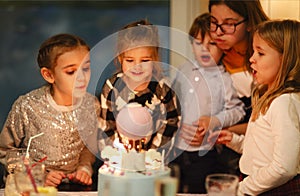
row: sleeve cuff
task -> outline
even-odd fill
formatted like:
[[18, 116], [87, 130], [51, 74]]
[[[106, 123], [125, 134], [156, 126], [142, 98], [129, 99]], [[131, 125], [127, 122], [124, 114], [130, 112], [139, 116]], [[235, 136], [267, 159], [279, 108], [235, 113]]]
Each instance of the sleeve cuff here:
[[88, 167], [83, 166], [81, 167], [80, 167], [76, 170], [78, 171], [79, 170], [84, 171], [91, 177], [92, 176], [92, 172], [91, 171]]

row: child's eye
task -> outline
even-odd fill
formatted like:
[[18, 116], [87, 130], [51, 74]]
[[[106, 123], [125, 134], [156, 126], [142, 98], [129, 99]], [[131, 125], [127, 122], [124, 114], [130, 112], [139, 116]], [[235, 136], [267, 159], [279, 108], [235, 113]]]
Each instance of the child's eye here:
[[142, 60], [142, 62], [149, 62], [151, 60], [149, 59], [146, 59]]
[[259, 57], [260, 56], [263, 56], [265, 54], [261, 52], [258, 52]]
[[200, 41], [195, 40], [195, 42], [194, 40], [195, 45], [201, 45], [203, 43]]
[[74, 74], [76, 70], [70, 70], [72, 71], [67, 71], [65, 72], [69, 75], [73, 75]]
[[134, 61], [130, 59], [126, 59], [125, 61], [129, 63], [132, 63]]
[[264, 53], [260, 51], [254, 50], [254, 53], [252, 54], [255, 54], [259, 56], [264, 56]]
[[88, 72], [90, 69], [90, 67], [85, 67], [81, 69], [85, 72]]

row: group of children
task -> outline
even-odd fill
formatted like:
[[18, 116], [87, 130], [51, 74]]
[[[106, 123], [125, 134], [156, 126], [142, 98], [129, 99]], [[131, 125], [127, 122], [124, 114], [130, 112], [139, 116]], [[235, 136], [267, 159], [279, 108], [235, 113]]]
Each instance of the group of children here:
[[[210, 13], [202, 14], [194, 20], [189, 32], [189, 36], [195, 59], [182, 65], [179, 73], [170, 85], [162, 73], [162, 66], [159, 56], [159, 39], [157, 27], [146, 20], [131, 23], [120, 30], [117, 37], [116, 56], [117, 72], [105, 82], [99, 97], [86, 93], [90, 77], [89, 47], [81, 38], [68, 34], [59, 34], [48, 39], [41, 45], [37, 59], [41, 74], [48, 84], [18, 98], [13, 105], [0, 135], [0, 162], [5, 165], [5, 157], [7, 150], [15, 148], [26, 148], [31, 137], [43, 131], [43, 135], [32, 140], [31, 147], [34, 151], [33, 157], [35, 162], [47, 156], [45, 163], [47, 171], [45, 185], [58, 187], [62, 182], [68, 181], [85, 185], [91, 185], [95, 154], [106, 145], [112, 145], [116, 138], [122, 142], [124, 136], [117, 131], [116, 116], [126, 104], [134, 102], [148, 108], [153, 120], [152, 134], [144, 140], [143, 148], [147, 150], [153, 148], [164, 151], [170, 165], [178, 165], [180, 169], [180, 183], [179, 192], [205, 193], [204, 180], [209, 173], [230, 172], [220, 158], [225, 147], [241, 153], [240, 168], [243, 178], [239, 184], [238, 195], [274, 194], [284, 192], [299, 193], [300, 155], [300, 134], [299, 130], [300, 108], [300, 62], [299, 58], [300, 48], [299, 38], [300, 32], [300, 22], [295, 20], [261, 21], [245, 10], [237, 12], [228, 5], [213, 0], [209, 6]], [[238, 47], [226, 47], [235, 33], [243, 34], [252, 31], [250, 45], [252, 50], [249, 68], [252, 72], [244, 72], [255, 79], [251, 98], [253, 111], [247, 127], [247, 131], [241, 132], [243, 126], [234, 126], [247, 118], [242, 94], [243, 90], [236, 81], [243, 74], [235, 74], [244, 71], [241, 66], [230, 66], [230, 59], [237, 55], [246, 54], [244, 37]], [[218, 14], [218, 9], [230, 13], [236, 16], [225, 17]], [[195, 115], [189, 115], [194, 109], [198, 111]], [[246, 64], [240, 60], [234, 59], [242, 65]]]

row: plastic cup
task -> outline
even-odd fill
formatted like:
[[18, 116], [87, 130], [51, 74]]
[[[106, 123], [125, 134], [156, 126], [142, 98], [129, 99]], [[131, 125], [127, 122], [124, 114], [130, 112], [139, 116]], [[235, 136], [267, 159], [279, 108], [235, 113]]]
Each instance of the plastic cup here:
[[20, 193], [24, 194], [25, 193], [34, 192], [36, 191], [38, 187], [43, 187], [44, 185], [44, 180], [45, 174], [44, 176], [45, 170], [45, 166], [43, 163], [39, 163], [31, 164], [25, 165], [24, 162], [21, 166], [16, 168], [14, 176], [15, 180], [16, 187], [19, 192]]
[[206, 182], [205, 184], [208, 195], [209, 196], [236, 196], [239, 180], [237, 176], [229, 174], [211, 174], [206, 177]]

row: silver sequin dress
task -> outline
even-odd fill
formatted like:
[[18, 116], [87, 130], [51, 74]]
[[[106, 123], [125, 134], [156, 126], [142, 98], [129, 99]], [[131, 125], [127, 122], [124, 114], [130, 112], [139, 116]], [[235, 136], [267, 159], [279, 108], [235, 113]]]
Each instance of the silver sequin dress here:
[[[69, 107], [57, 105], [50, 94], [50, 86], [44, 86], [19, 97], [14, 103], [5, 123], [2, 131], [0, 135], [0, 161], [5, 165], [5, 159], [6, 151], [11, 148], [27, 148], [30, 137], [40, 133], [45, 132], [42, 136], [32, 139], [30, 146], [31, 151], [30, 156], [36, 161], [47, 156], [47, 160], [44, 162], [47, 170], [59, 170], [68, 173], [81, 169], [85, 170], [92, 173], [92, 168], [91, 166], [96, 157], [90, 151], [96, 150], [93, 146], [96, 142], [97, 127], [98, 123], [97, 119], [99, 108], [99, 104], [96, 97], [87, 93], [78, 104]], [[88, 142], [88, 148], [85, 146]]]

